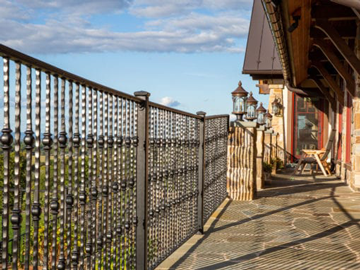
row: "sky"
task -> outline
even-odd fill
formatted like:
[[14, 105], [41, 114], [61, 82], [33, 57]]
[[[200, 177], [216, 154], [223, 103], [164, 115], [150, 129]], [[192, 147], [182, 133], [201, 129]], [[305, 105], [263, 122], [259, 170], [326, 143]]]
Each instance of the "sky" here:
[[243, 86], [248, 92], [253, 91], [256, 99], [267, 104], [268, 96], [259, 96], [256, 84], [249, 75], [241, 75], [253, 0], [91, 0], [0, 0], [0, 43], [88, 79], [130, 94], [143, 89], [151, 93], [150, 100], [156, 102], [193, 113], [204, 110], [208, 115], [221, 114], [230, 114], [232, 110], [231, 92], [236, 89], [239, 80], [243, 81]]

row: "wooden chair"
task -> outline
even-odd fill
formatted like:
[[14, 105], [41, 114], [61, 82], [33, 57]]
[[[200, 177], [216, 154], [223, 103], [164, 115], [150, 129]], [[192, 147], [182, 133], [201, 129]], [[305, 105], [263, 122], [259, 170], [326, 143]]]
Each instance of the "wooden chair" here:
[[332, 129], [329, 139], [324, 150], [314, 150], [306, 149], [302, 150], [302, 154], [295, 169], [293, 173], [295, 175], [298, 171], [300, 167], [300, 174], [302, 173], [306, 165], [306, 164], [317, 165], [317, 167], [316, 171], [318, 171], [319, 166], [324, 175], [327, 176], [327, 174], [331, 175], [331, 172], [330, 167], [326, 160], [332, 148], [333, 144], [335, 140], [336, 129]]

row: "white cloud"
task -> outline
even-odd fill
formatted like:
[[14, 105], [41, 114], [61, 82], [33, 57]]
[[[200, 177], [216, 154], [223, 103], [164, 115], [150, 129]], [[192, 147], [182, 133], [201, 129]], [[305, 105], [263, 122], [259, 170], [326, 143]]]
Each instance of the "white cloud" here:
[[[72, 25], [67, 25], [55, 20], [49, 21], [44, 25], [40, 24], [22, 23], [10, 20], [0, 20], [0, 32], [3, 33], [0, 38], [4, 44], [29, 53], [57, 53], [80, 52], [128, 51], [165, 52], [184, 52], [182, 53], [223, 51], [240, 52], [233, 38], [245, 37], [247, 32], [248, 22], [244, 20], [233, 17], [221, 17], [198, 16], [193, 14], [181, 20], [177, 19], [159, 20], [149, 24], [153, 29], [137, 32], [114, 32], [104, 29], [89, 28], [80, 24], [78, 26]], [[13, 31], [6, 31], [11, 28]], [[165, 23], [166, 27], [162, 27]]]
[[213, 9], [222, 9], [226, 10], [231, 9], [231, 10], [238, 9], [244, 9], [249, 8], [252, 6], [253, 2], [253, 0], [220, 0], [222, 1], [216, 0], [203, 0], [203, 7], [207, 7]]
[[200, 0], [181, 0], [173, 1], [145, 0], [139, 0], [135, 2], [134, 6], [130, 9], [132, 13], [138, 16], [147, 17], [165, 17], [184, 14], [191, 11], [196, 8], [200, 6], [202, 1]]
[[17, 0], [17, 2], [30, 8], [39, 9], [46, 9], [51, 10], [68, 12], [78, 14], [95, 14], [109, 12], [118, 12], [128, 7], [132, 4], [133, 0], [79, 0], [25, 0]]
[[[190, 15], [180, 17], [167, 19], [163, 19], [155, 20], [151, 21], [146, 24], [149, 27], [159, 27], [170, 32], [179, 29], [186, 31], [190, 33], [210, 33], [214, 36], [246, 37], [248, 31], [249, 21], [238, 16], [238, 14], [226, 13], [221, 13], [215, 16], [204, 15], [195, 13], [188, 14]], [[227, 41], [232, 42], [232, 39]]]
[[134, 4], [131, 8], [131, 12], [137, 16], [150, 17], [167, 17], [177, 15], [186, 14], [191, 12], [196, 9], [219, 10], [231, 10], [248, 9], [252, 6], [253, 0], [169, 0], [165, 1], [161, 0], [135, 0]]
[[163, 97], [160, 102], [160, 104], [165, 105], [163, 106], [176, 107], [180, 105], [180, 102], [177, 101], [170, 97]]
[[[131, 12], [140, 6], [146, 8], [168, 8], [167, 14], [173, 14], [173, 9], [188, 10], [184, 15], [148, 20], [139, 31], [127, 32], [118, 32], [105, 28], [94, 26], [91, 22], [91, 14], [104, 12], [111, 13], [123, 10], [130, 6], [133, 0], [106, 0], [102, 1], [92, 0], [79, 1], [73, 0], [52, 0], [48, 1], [42, 0], [18, 0], [13, 4], [7, 0], [0, 0], [0, 11], [0, 15], [11, 11], [15, 15], [0, 16], [0, 42], [6, 45], [28, 53], [69, 53], [130, 51], [151, 52], [176, 52], [183, 53], [206, 52], [225, 52], [238, 53], [244, 51], [239, 45], [239, 39], [244, 39], [247, 35], [249, 23], [248, 19], [244, 19], [241, 12], [225, 11], [229, 7], [236, 9], [236, 0], [225, 0], [220, 4], [214, 0], [180, 0], [176, 1], [150, 0], [136, 0]], [[196, 9], [205, 5], [218, 10], [222, 10], [211, 15], [199, 14]], [[24, 9], [28, 12], [23, 16], [17, 15]], [[38, 17], [44, 15], [40, 22]], [[239, 0], [243, 3], [250, 0]]]
[[26, 20], [30, 18], [30, 11], [20, 5], [18, 5], [8, 0], [0, 0], [0, 18], [5, 19], [9, 19]]

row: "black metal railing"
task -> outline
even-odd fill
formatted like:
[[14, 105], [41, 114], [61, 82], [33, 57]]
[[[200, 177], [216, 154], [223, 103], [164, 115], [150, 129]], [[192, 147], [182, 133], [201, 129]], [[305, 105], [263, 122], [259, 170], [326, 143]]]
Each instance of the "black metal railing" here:
[[149, 198], [148, 203], [149, 214], [148, 221], [148, 268], [152, 269], [160, 262], [169, 255], [187, 239], [198, 230], [197, 223], [198, 176], [199, 160], [198, 158], [200, 119], [193, 116], [189, 116], [174, 112], [168, 109], [162, 109], [155, 106], [150, 106], [150, 117], [149, 136], [150, 140], [149, 149], [149, 181], [148, 194]]
[[137, 92], [132, 96], [79, 77], [4, 46], [0, 44], [0, 55], [3, 60], [3, 109], [3, 128], [1, 133], [0, 172], [2, 250], [1, 265], [5, 269], [153, 269], [197, 231], [203, 231], [203, 225], [211, 214], [226, 196], [226, 139], [228, 127], [228, 116], [207, 117], [203, 114], [196, 115], [163, 106], [149, 101], [149, 93]]
[[204, 195], [204, 223], [209, 219], [212, 214], [226, 197], [227, 195], [226, 181], [227, 163], [227, 146], [229, 123], [229, 115], [219, 115], [221, 116], [205, 117], [205, 172]]

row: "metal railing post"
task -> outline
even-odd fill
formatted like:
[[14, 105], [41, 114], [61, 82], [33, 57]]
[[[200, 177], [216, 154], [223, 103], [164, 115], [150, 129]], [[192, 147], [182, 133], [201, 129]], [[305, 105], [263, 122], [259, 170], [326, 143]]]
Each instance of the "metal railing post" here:
[[230, 115], [228, 115], [227, 118], [227, 131], [229, 134], [230, 128]]
[[147, 228], [148, 220], [147, 222], [148, 212], [148, 163], [149, 141], [149, 99], [150, 93], [143, 91], [133, 93], [136, 96], [144, 101], [138, 106], [138, 142], [139, 142], [137, 150], [137, 216], [138, 222], [136, 232], [136, 250], [137, 270], [142, 270], [147, 269]]
[[198, 195], [198, 234], [203, 234], [204, 232], [204, 197], [205, 163], [205, 146], [206, 148], [205, 141], [205, 117], [206, 113], [202, 111], [196, 113], [203, 118], [200, 121], [200, 132], [199, 137], [200, 135], [199, 154], [199, 164], [198, 185], [199, 192]]

